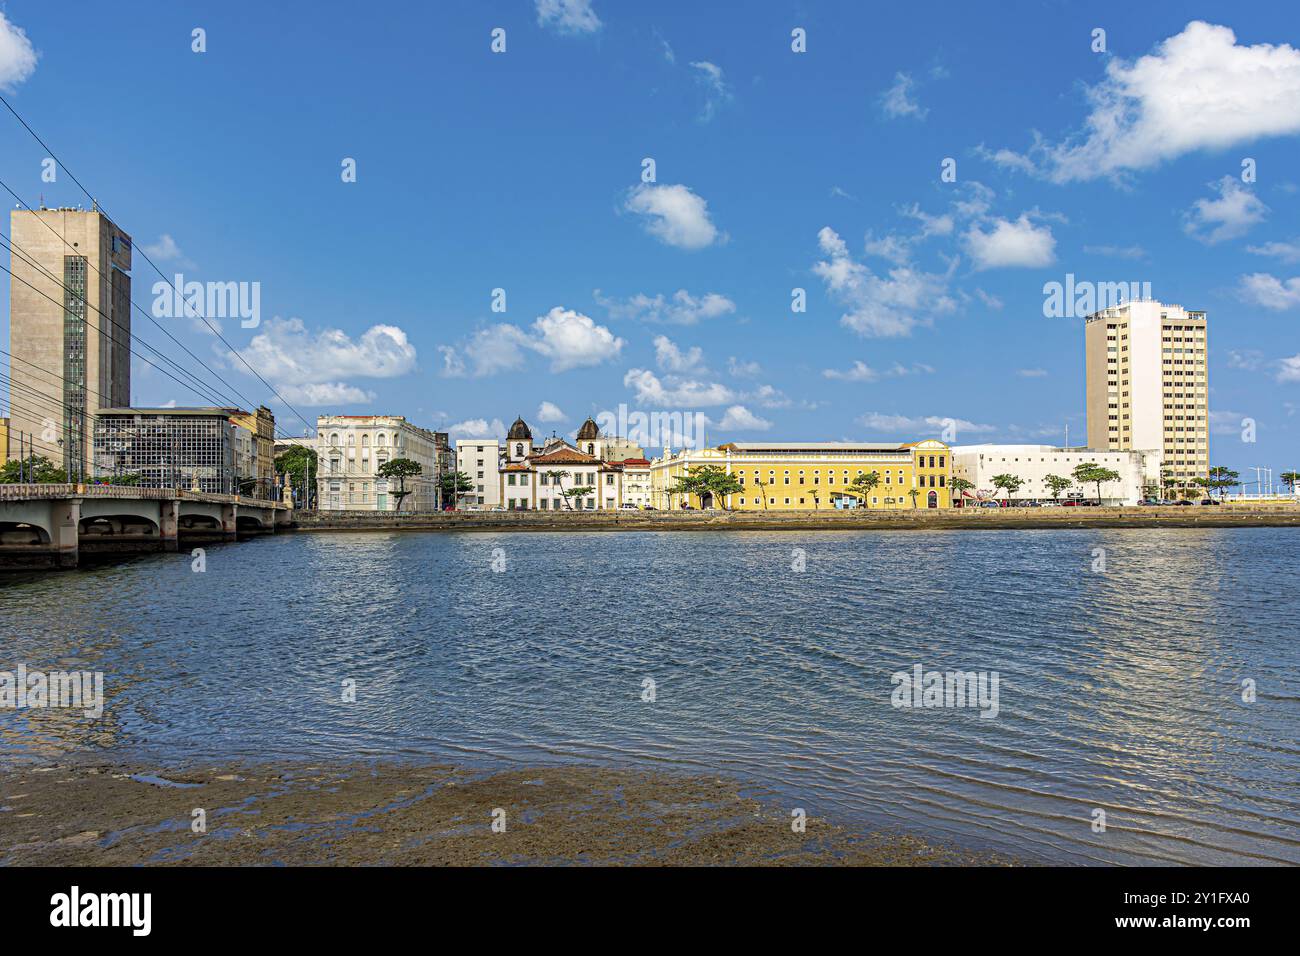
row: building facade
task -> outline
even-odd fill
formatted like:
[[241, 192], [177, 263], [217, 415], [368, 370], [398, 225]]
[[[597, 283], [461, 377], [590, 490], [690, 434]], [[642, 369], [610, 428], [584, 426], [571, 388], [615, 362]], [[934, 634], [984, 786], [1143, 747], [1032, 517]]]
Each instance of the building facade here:
[[[616, 510], [623, 496], [622, 464], [603, 460], [604, 441], [594, 420], [589, 418], [578, 430], [574, 445], [560, 438], [549, 439], [540, 449], [534, 450], [531, 430], [521, 417], [509, 429], [499, 474], [501, 502], [510, 510]], [[584, 494], [574, 495], [575, 489], [590, 489]]]
[[456, 470], [469, 478], [473, 490], [462, 495], [456, 506], [461, 510], [481, 510], [494, 508], [501, 504], [500, 491], [500, 443], [498, 439], [456, 439]]
[[621, 463], [623, 469], [621, 505], [643, 509], [652, 505], [651, 488], [650, 461], [642, 457], [624, 459]]
[[404, 479], [406, 495], [400, 502], [401, 512], [433, 511], [438, 508], [439, 465], [437, 443], [433, 432], [413, 425], [402, 416], [373, 415], [369, 416], [336, 415], [317, 417], [317, 451], [318, 456], [317, 507], [322, 510], [347, 511], [398, 511], [402, 481], [381, 477], [379, 472], [383, 465], [398, 458], [412, 460], [421, 466], [421, 475]]
[[240, 494], [240, 431], [244, 432], [246, 454], [252, 457], [252, 434], [234, 424], [232, 419], [242, 411], [235, 408], [206, 407], [202, 408], [106, 408], [98, 411], [92, 434], [93, 477], [103, 479], [128, 479], [142, 487], [183, 489], [225, 494]]
[[244, 479], [245, 493], [268, 500], [276, 498], [274, 461], [276, 443], [274, 414], [266, 406], [259, 406], [255, 412], [238, 414], [232, 417], [233, 423], [249, 433], [252, 447], [251, 464], [247, 472], [241, 471], [241, 479]]
[[[651, 504], [658, 509], [680, 508], [684, 504], [697, 508], [725, 507], [730, 510], [814, 510], [864, 507], [885, 509], [950, 508], [951, 453], [947, 445], [935, 439], [903, 444], [822, 442], [727, 443], [716, 448], [669, 453], [651, 462]], [[679, 477], [687, 476], [693, 468], [712, 465], [736, 477], [742, 489], [721, 502], [691, 494], [686, 501], [671, 491]], [[880, 478], [877, 486], [864, 496], [852, 486], [857, 476], [873, 472]]]
[[1163, 469], [1179, 492], [1199, 492], [1193, 480], [1209, 476], [1208, 335], [1206, 312], [1186, 311], [1182, 306], [1147, 300], [1129, 302], [1088, 315], [1085, 325], [1086, 385], [1088, 447], [1099, 450], [1161, 449]]
[[[1044, 501], [1085, 497], [1092, 500], [1097, 494], [1096, 485], [1090, 484], [1081, 486], [1076, 483], [1054, 495], [1046, 479], [1052, 475], [1073, 480], [1073, 472], [1078, 466], [1091, 463], [1118, 472], [1121, 480], [1100, 485], [1103, 505], [1135, 505], [1150, 492], [1159, 488], [1162, 453], [1159, 449], [1119, 451], [1042, 445], [979, 444], [952, 447], [953, 477], [972, 482], [973, 489], [960, 495], [964, 504], [987, 500]], [[1005, 474], [1014, 475], [1023, 483], [1013, 496], [994, 486], [993, 478]]]
[[130, 405], [131, 238], [100, 212], [66, 208], [10, 211], [11, 262], [9, 351], [11, 355], [11, 430], [32, 441], [36, 453], [65, 468], [73, 480], [88, 480], [92, 473], [94, 416], [103, 408], [121, 409]]

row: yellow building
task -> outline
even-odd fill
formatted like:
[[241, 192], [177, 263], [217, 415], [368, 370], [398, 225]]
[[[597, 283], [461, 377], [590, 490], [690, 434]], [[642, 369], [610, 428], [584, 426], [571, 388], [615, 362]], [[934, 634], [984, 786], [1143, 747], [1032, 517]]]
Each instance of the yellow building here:
[[274, 448], [276, 441], [274, 416], [271, 410], [265, 406], [259, 406], [254, 413], [241, 412], [231, 417], [231, 422], [251, 432], [253, 437], [253, 455], [255, 463], [255, 479], [254, 494], [259, 497], [271, 499], [276, 497], [275, 491]]
[[651, 462], [651, 500], [656, 509], [681, 509], [682, 496], [669, 493], [678, 478], [701, 466], [715, 466], [736, 477], [742, 489], [722, 502], [711, 501], [711, 495], [690, 495], [687, 503], [694, 508], [724, 507], [730, 510], [764, 510], [777, 511], [839, 509], [863, 506], [862, 493], [851, 484], [858, 475], [875, 472], [880, 480], [867, 496], [865, 507], [876, 509], [951, 508], [950, 487], [952, 462], [949, 447], [936, 439], [904, 444], [827, 442], [727, 443], [715, 448], [680, 452]]

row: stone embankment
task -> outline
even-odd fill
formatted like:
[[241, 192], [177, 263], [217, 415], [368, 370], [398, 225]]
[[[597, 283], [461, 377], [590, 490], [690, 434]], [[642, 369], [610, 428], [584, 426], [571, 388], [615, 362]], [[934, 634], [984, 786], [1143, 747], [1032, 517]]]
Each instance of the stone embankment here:
[[679, 511], [555, 512], [461, 512], [396, 514], [369, 512], [296, 512], [295, 527], [301, 531], [561, 531], [891, 530], [994, 529], [1300, 527], [1300, 505], [1249, 506], [1228, 504], [1222, 506], [1018, 508], [885, 511], [881, 510], [770, 512]]

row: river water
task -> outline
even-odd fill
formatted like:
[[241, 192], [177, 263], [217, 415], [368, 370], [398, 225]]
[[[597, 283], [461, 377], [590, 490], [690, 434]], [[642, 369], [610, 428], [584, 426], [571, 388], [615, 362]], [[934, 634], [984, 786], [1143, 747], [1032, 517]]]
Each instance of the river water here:
[[[102, 670], [108, 704], [100, 720], [65, 710], [0, 710], [0, 763], [89, 757], [164, 766], [230, 760], [345, 758], [437, 759], [482, 766], [582, 762], [732, 775], [816, 815], [1049, 863], [1300, 863], [1300, 588], [1300, 534], [1291, 529], [1055, 530], [1051, 531], [539, 533], [301, 533], [207, 548], [201, 573], [190, 554], [147, 556], [86, 571], [0, 576], [0, 669]], [[895, 674], [975, 671], [985, 678], [983, 706], [903, 706]]]

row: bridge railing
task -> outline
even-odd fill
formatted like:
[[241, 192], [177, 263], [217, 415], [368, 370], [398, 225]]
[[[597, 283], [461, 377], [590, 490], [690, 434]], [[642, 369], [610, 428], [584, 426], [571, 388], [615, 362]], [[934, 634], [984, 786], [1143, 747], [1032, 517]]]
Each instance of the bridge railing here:
[[124, 485], [83, 485], [64, 483], [45, 483], [41, 484], [0, 484], [0, 501], [44, 500], [79, 497], [84, 498], [150, 500], [190, 500], [226, 504], [240, 504], [252, 507], [289, 509], [282, 501], [180, 489], [152, 488]]

